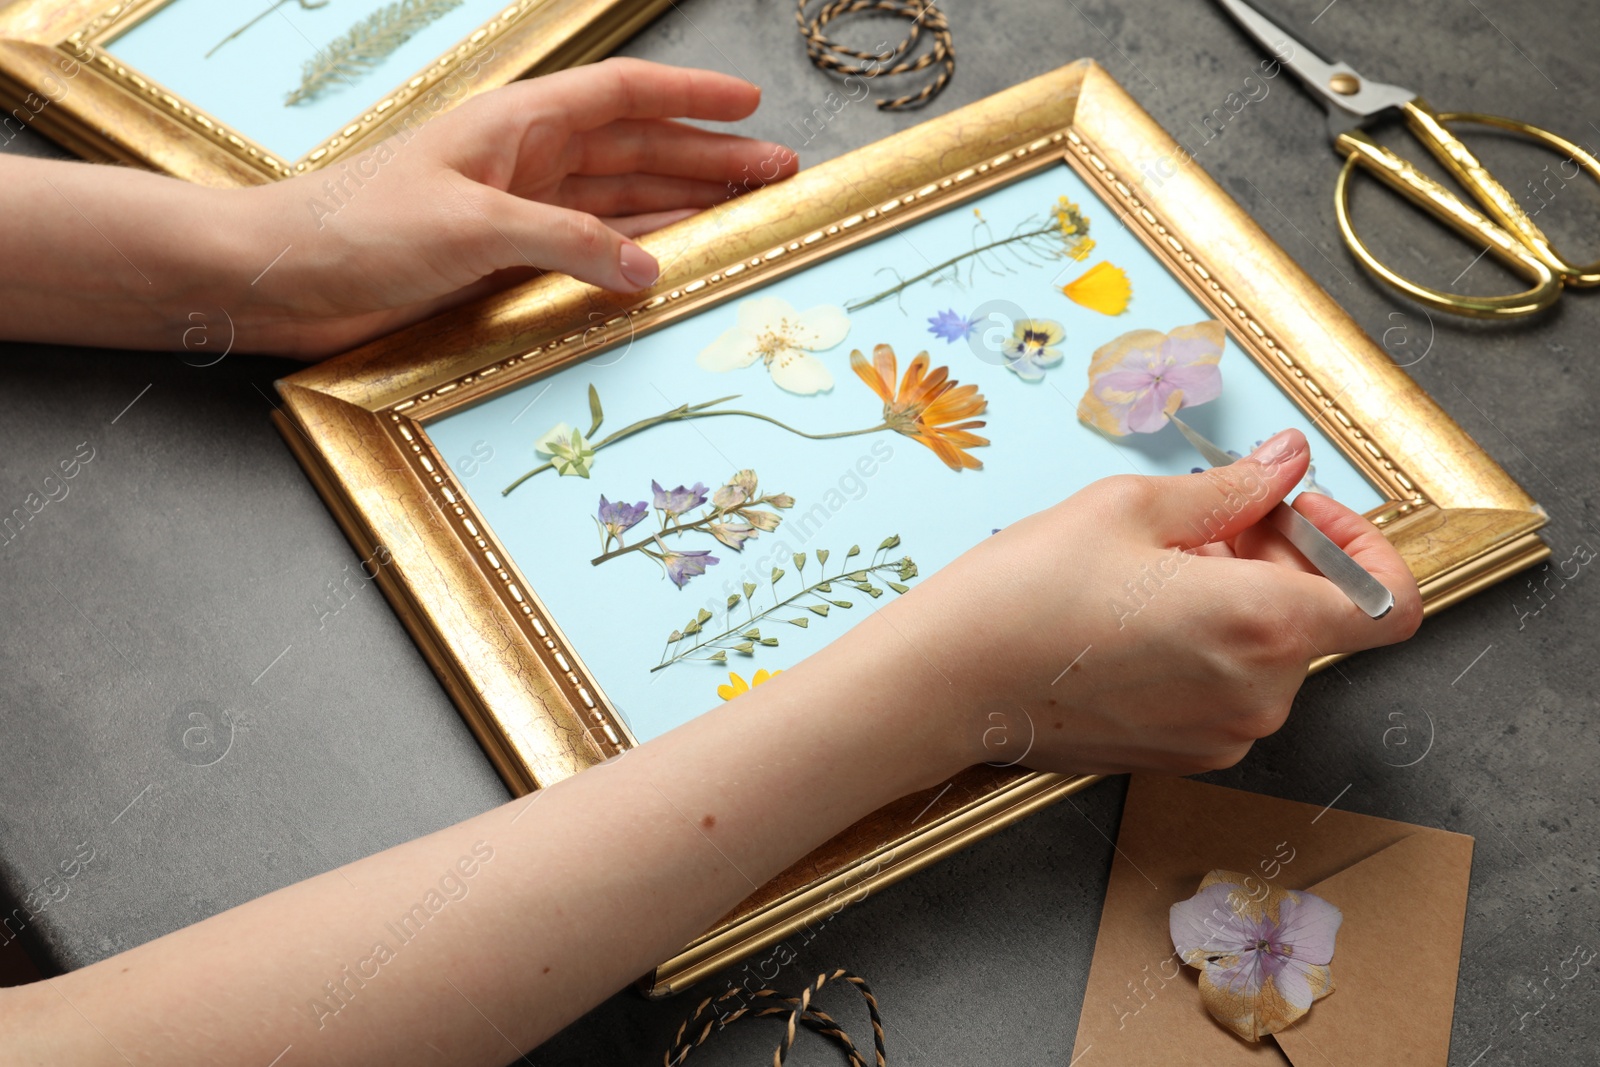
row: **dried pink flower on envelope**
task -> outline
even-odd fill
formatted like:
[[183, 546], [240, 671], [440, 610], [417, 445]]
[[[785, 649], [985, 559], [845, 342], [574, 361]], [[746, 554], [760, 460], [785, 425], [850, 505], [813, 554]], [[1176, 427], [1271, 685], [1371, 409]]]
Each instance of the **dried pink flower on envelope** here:
[[1226, 336], [1222, 323], [1210, 320], [1176, 328], [1166, 333], [1146, 328], [1125, 333], [1095, 351], [1088, 372], [1089, 386], [1078, 407], [1077, 418], [1099, 430], [1119, 437], [1134, 433], [1153, 433], [1163, 428], [1178, 409], [1212, 401], [1220, 394], [1222, 381], [1218, 365]]
[[1304, 1015], [1315, 1001], [1333, 990], [1330, 966], [1342, 915], [1338, 907], [1308, 892], [1284, 890], [1252, 875], [1216, 870], [1204, 877], [1197, 895], [1170, 908], [1169, 923], [1173, 945], [1184, 962], [1200, 971], [1199, 985], [1203, 1002], [1213, 1018], [1249, 1042], [1282, 1030]]

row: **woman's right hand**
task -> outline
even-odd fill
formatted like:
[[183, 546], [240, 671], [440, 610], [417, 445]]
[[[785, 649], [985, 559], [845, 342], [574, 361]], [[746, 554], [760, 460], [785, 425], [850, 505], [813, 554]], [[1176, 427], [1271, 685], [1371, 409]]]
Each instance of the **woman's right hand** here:
[[1184, 477], [1111, 477], [996, 533], [877, 614], [861, 631], [822, 654], [873, 657], [856, 677], [871, 677], [869, 700], [914, 699], [928, 709], [929, 743], [958, 767], [986, 761], [1061, 772], [1116, 773], [1136, 770], [1191, 773], [1230, 766], [1283, 724], [1312, 659], [1405, 640], [1422, 618], [1418, 587], [1400, 555], [1367, 520], [1325, 496], [1304, 493], [1294, 505], [1394, 593], [1396, 605], [1382, 620], [1370, 619], [1309, 565], [1278, 532], [1257, 522], [1304, 478], [1310, 454], [1299, 431], [1284, 431], [1240, 462]]

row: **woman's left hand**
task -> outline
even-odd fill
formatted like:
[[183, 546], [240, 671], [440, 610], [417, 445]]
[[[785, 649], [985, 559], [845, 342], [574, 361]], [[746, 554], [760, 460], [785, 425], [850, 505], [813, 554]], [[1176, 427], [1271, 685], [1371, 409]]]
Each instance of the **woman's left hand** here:
[[[275, 248], [288, 251], [249, 289], [240, 329], [241, 348], [312, 358], [328, 355], [546, 270], [559, 271], [606, 289], [629, 292], [647, 288], [658, 276], [657, 261], [630, 239], [796, 170], [796, 155], [782, 146], [688, 126], [676, 119], [730, 121], [754, 112], [760, 89], [732, 76], [629, 59], [613, 59], [484, 92], [408, 134], [398, 133], [349, 161], [266, 187], [229, 194], [247, 207], [238, 231], [263, 264]], [[218, 293], [219, 304], [238, 307], [229, 294]]]

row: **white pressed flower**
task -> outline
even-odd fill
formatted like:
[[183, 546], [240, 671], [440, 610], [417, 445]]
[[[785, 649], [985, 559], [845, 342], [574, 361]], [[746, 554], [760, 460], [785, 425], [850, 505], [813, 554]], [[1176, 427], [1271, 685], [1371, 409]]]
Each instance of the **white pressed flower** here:
[[587, 478], [594, 459], [595, 450], [591, 443], [577, 430], [564, 423], [559, 423], [535, 442], [535, 449], [539, 454], [550, 456], [550, 464], [560, 476], [575, 476]]
[[747, 367], [761, 358], [777, 386], [795, 394], [810, 395], [833, 388], [833, 377], [824, 362], [810, 353], [831, 349], [842, 342], [849, 331], [849, 320], [840, 306], [820, 305], [799, 313], [782, 298], [766, 296], [740, 302], [736, 324], [699, 353], [695, 363], [703, 369], [723, 372]]
[[537, 453], [547, 456], [557, 454], [551, 446], [557, 444], [564, 445], [570, 442], [573, 427], [564, 422], [560, 422], [536, 440], [534, 447]]

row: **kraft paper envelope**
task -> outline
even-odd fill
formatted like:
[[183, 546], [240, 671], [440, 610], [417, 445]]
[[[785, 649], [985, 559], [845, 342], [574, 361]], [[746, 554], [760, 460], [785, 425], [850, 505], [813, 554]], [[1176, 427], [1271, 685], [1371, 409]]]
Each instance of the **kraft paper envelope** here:
[[[1473, 841], [1468, 836], [1257, 795], [1177, 778], [1135, 775], [1130, 784], [1071, 1064], [1076, 1067], [1193, 1064], [1292, 1064], [1296, 1067], [1365, 1067], [1385, 1063], [1445, 1067], [1447, 1063]], [[1184, 966], [1173, 950], [1168, 923], [1170, 905], [1195, 895], [1202, 878], [1214, 868], [1247, 873], [1285, 889], [1310, 890], [1343, 910], [1331, 969], [1335, 989], [1288, 1029], [1254, 1044], [1244, 1041], [1213, 1020], [1200, 999], [1197, 970]]]

